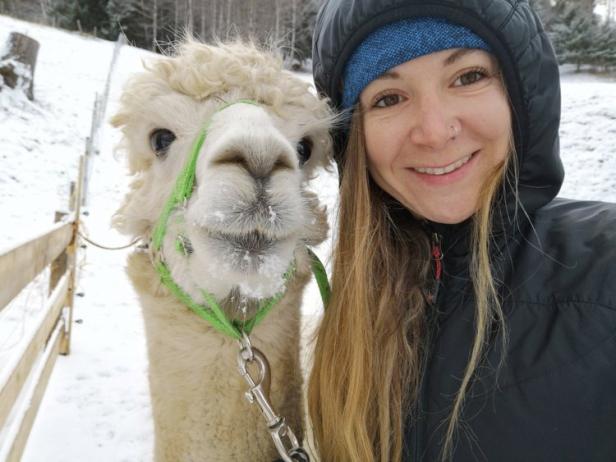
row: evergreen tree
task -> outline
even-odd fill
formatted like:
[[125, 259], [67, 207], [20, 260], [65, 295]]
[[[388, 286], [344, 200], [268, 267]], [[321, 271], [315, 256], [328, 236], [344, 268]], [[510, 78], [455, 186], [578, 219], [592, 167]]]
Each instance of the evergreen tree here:
[[76, 19], [78, 16], [78, 7], [77, 0], [55, 0], [51, 5], [50, 14], [54, 19], [55, 24], [59, 27], [70, 30], [77, 30]]
[[614, 66], [614, 54], [616, 54], [615, 31], [614, 24], [607, 23], [599, 24], [599, 20], [593, 11], [596, 0], [559, 0], [552, 6], [550, 0], [530, 0], [531, 6], [536, 10], [553, 42], [556, 53], [560, 63], [572, 63], [576, 65], [578, 70], [584, 65], [609, 67]]
[[[130, 0], [108, 0], [106, 8], [106, 13], [109, 19], [109, 35], [116, 38], [118, 34], [122, 32], [129, 36], [133, 42], [136, 37], [138, 29], [140, 29], [136, 6], [134, 2]], [[144, 45], [139, 42], [140, 47]]]
[[107, 0], [54, 0], [50, 6], [49, 14], [54, 20], [55, 24], [66, 29], [87, 32], [103, 38], [109, 38], [109, 18], [106, 11]]
[[589, 55], [594, 46], [596, 29], [593, 17], [585, 13], [568, 0], [561, 0], [556, 3], [554, 10], [557, 19], [552, 23], [550, 33], [558, 59], [560, 64], [571, 63], [576, 65], [578, 71], [583, 64], [590, 64]]
[[78, 16], [83, 31], [93, 33], [93, 34], [101, 37], [108, 38], [109, 24], [109, 18], [106, 11], [107, 0], [78, 0], [79, 13]]
[[552, 5], [550, 0], [528, 0], [531, 7], [538, 15], [541, 21], [544, 26], [544, 28], [549, 29], [554, 19], [554, 14]]
[[311, 57], [312, 51], [312, 35], [320, 2], [316, 1], [307, 1], [299, 9], [299, 19], [297, 22], [297, 26], [294, 54], [293, 54], [295, 59], [301, 64]]
[[616, 28], [608, 22], [606, 22], [596, 29], [594, 36], [593, 45], [589, 51], [588, 59], [593, 65], [602, 67], [606, 71], [610, 68], [616, 66]]

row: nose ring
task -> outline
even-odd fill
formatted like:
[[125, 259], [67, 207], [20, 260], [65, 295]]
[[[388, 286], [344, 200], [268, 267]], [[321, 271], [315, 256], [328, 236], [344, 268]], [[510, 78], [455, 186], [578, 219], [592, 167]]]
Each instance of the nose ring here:
[[459, 132], [459, 127], [456, 127], [458, 126], [452, 124], [450, 127], [451, 137], [451, 139], [455, 139], [457, 136]]

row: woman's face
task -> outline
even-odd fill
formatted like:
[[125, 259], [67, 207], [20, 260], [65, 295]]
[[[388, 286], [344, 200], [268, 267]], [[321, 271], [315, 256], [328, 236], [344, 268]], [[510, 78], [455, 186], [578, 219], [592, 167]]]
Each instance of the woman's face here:
[[369, 84], [360, 94], [369, 172], [377, 184], [417, 216], [439, 223], [460, 223], [477, 211], [481, 187], [508, 156], [511, 116], [506, 94], [501, 82], [497, 62], [490, 54], [481, 50], [453, 49], [434, 53], [414, 59], [395, 67]]

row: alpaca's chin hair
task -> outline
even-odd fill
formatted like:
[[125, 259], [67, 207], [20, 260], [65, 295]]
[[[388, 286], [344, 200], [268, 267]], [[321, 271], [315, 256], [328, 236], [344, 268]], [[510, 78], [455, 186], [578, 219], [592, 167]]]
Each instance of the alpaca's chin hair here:
[[192, 253], [187, 259], [193, 261], [192, 270], [206, 267], [211, 277], [218, 277], [237, 285], [241, 285], [246, 281], [258, 281], [265, 284], [269, 279], [278, 281], [289, 268], [294, 258], [294, 253], [298, 240], [298, 236], [294, 234], [283, 236], [272, 236], [256, 230], [243, 233], [225, 232], [203, 228], [198, 230], [193, 228], [189, 234], [192, 242]]
[[233, 252], [246, 253], [255, 257], [267, 254], [275, 246], [277, 242], [284, 239], [274, 239], [256, 230], [251, 232], [239, 234], [229, 233], [218, 231], [204, 230], [208, 238], [215, 241], [216, 245], [225, 245], [230, 248]]
[[268, 272], [273, 272], [273, 276], [277, 277], [285, 271], [291, 260], [294, 238], [273, 239], [255, 231], [250, 233], [239, 235], [220, 233], [208, 233], [206, 237], [212, 250], [225, 267], [231, 268], [233, 272], [238, 272], [244, 274], [256, 274], [267, 277]]
[[197, 301], [200, 296], [200, 289], [210, 292], [219, 300], [223, 299], [236, 287], [244, 297], [261, 298], [272, 296], [284, 287], [283, 275], [289, 270], [294, 259], [295, 249], [302, 240], [297, 231], [284, 233], [279, 229], [275, 232], [270, 229], [252, 228], [243, 232], [236, 232], [230, 227], [226, 229], [199, 226], [187, 226], [183, 217], [171, 216], [163, 243], [162, 254], [176, 282]]

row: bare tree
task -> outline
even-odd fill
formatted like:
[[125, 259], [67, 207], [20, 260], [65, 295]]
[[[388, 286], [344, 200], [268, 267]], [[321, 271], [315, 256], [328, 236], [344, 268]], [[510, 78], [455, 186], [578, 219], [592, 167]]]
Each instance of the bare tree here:
[[193, 32], [194, 28], [193, 4], [193, 0], [187, 0], [186, 7], [186, 27], [188, 31]]
[[[165, 44], [179, 39], [184, 30], [191, 31], [203, 40], [229, 39], [236, 35], [246, 38], [251, 38], [261, 43], [275, 44], [283, 48], [285, 56], [293, 54], [301, 60], [306, 56], [306, 36], [311, 34], [311, 22], [306, 20], [306, 11], [312, 11], [322, 0], [104, 0], [98, 2], [93, 0], [0, 0], [0, 13], [7, 13], [20, 18], [48, 23], [58, 20], [58, 24], [65, 27], [74, 27], [77, 19], [71, 19], [70, 25], [60, 24], [63, 14], [57, 11], [57, 5], [64, 4], [72, 6], [86, 1], [106, 6], [102, 9], [106, 14], [106, 22], [95, 20], [93, 26], [107, 38], [115, 39], [118, 32], [123, 31], [131, 41], [139, 46], [156, 50], [165, 48]], [[81, 20], [84, 30], [91, 30], [85, 23]], [[290, 51], [302, 49], [301, 53]], [[551, 0], [534, 0], [546, 2]]]
[[255, 5], [254, 0], [249, 0], [249, 12], [248, 14], [249, 18], [248, 26], [249, 34], [254, 37], [255, 31], [254, 23], [255, 15]]
[[606, 10], [607, 14], [607, 20], [611, 23], [613, 23], [616, 19], [616, 1], [614, 0], [607, 0]]
[[231, 0], [227, 0], [227, 12], [225, 28], [226, 37], [227, 39], [229, 38], [232, 27], [233, 22], [231, 14], [232, 10], [233, 1]]
[[177, 0], [174, 4], [174, 37], [176, 40], [178, 36], [179, 26], [179, 10], [177, 2]]
[[157, 44], [158, 38], [158, 0], [153, 0], [152, 11], [152, 50], [156, 51]]
[[47, 24], [51, 24], [49, 12], [51, 8], [51, 0], [40, 0], [40, 5], [42, 18], [44, 23]]
[[290, 52], [291, 56], [294, 53], [296, 40], [297, 22], [297, 9], [296, 0], [291, 0], [291, 31]]
[[278, 44], [280, 39], [280, 29], [281, 9], [280, 0], [275, 0], [275, 32], [274, 39], [276, 44]]
[[49, 0], [0, 0], [0, 13], [5, 14], [25, 20], [49, 24], [48, 16], [49, 6]]

